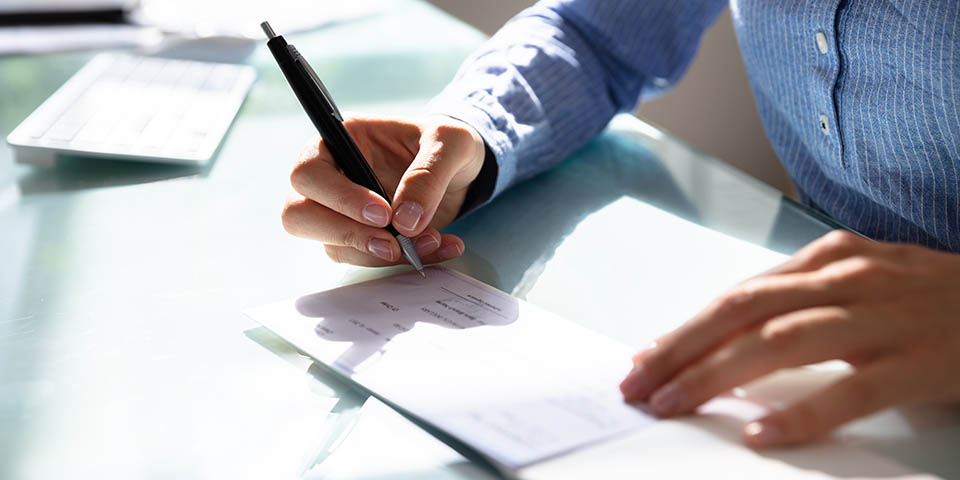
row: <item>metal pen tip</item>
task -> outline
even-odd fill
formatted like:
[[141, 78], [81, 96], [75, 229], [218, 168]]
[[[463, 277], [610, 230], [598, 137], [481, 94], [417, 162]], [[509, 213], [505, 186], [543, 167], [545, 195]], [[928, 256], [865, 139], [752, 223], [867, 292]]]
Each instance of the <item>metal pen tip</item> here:
[[272, 39], [276, 37], [277, 36], [276, 34], [270, 25], [269, 22], [265, 21], [260, 24], [260, 25], [262, 29], [266, 35], [268, 39]]
[[411, 240], [403, 235], [398, 234], [395, 236], [400, 246], [403, 254], [412, 266], [425, 278], [425, 275], [423, 271], [423, 265], [417, 253]]

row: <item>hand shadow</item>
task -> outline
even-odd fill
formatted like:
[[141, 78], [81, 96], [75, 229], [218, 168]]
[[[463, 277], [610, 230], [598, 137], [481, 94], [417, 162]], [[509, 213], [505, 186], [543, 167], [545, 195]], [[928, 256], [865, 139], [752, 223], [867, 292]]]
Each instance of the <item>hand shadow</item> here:
[[[338, 342], [352, 342], [351, 346], [336, 359], [335, 365], [352, 373], [373, 357], [382, 353], [386, 345], [397, 336], [413, 329], [417, 323], [425, 323], [453, 329], [465, 329], [487, 326], [507, 325], [517, 320], [520, 310], [515, 298], [504, 295], [486, 298], [482, 302], [459, 290], [460, 282], [470, 285], [468, 281], [437, 267], [428, 267], [426, 273], [430, 279], [423, 279], [414, 272], [342, 288], [311, 294], [298, 298], [295, 305], [300, 315], [321, 319], [315, 328], [316, 335], [324, 340]], [[443, 278], [435, 295], [425, 302], [424, 285], [435, 286], [438, 277]], [[388, 282], [391, 286], [385, 290], [381, 284]], [[380, 298], [379, 302], [370, 299]]]

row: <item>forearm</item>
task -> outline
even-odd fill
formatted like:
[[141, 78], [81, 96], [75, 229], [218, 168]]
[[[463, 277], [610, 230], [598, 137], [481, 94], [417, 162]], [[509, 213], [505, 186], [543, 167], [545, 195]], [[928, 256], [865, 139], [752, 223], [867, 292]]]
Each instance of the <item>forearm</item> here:
[[464, 120], [478, 130], [498, 163], [493, 195], [558, 163], [598, 133], [616, 113], [634, 108], [639, 99], [662, 90], [677, 81], [691, 60], [702, 32], [725, 6], [723, 1], [695, 2], [616, 0], [543, 1], [514, 18], [464, 64], [452, 83], [431, 103], [430, 110]]

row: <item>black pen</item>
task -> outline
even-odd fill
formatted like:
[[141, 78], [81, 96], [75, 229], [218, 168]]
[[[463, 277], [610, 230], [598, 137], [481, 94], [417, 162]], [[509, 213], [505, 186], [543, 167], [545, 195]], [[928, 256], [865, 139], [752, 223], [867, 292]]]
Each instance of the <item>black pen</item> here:
[[[392, 200], [384, 189], [343, 124], [343, 119], [331, 96], [308, 62], [302, 57], [293, 45], [289, 45], [282, 36], [277, 36], [267, 21], [260, 24], [268, 39], [267, 45], [278, 63], [281, 70], [307, 114], [319, 132], [332, 156], [349, 180], [373, 191], [392, 204]], [[391, 225], [387, 225], [386, 230], [397, 239], [404, 255], [413, 267], [424, 277], [423, 265], [410, 239], [402, 235]]]

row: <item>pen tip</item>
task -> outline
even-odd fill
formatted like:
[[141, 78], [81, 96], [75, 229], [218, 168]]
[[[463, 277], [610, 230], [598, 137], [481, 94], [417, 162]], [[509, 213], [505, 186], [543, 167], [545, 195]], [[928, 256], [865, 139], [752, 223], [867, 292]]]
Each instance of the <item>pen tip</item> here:
[[422, 278], [426, 278], [425, 272], [422, 270], [418, 270], [418, 272]]

